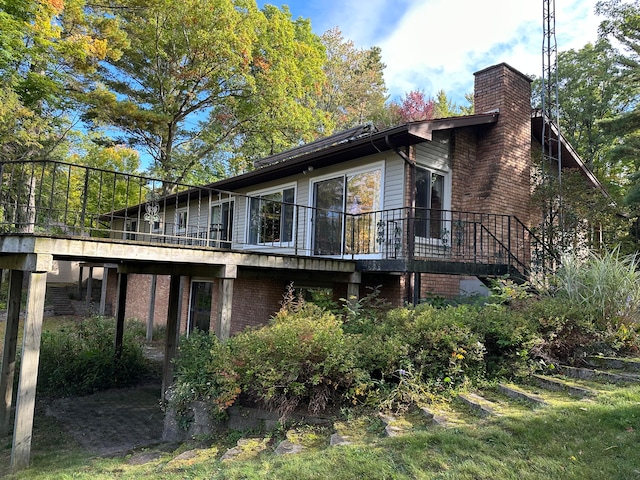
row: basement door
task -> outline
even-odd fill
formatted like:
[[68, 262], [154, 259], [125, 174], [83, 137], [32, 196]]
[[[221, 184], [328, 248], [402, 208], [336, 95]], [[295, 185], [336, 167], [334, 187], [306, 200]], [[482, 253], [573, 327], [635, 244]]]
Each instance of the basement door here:
[[210, 325], [212, 302], [213, 286], [213, 282], [209, 281], [191, 281], [189, 317], [188, 324], [188, 331], [191, 332], [196, 329], [206, 333], [210, 332]]

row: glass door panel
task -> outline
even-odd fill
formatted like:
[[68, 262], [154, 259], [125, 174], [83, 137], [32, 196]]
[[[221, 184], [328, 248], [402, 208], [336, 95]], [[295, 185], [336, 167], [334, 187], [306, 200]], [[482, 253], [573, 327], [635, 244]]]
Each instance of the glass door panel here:
[[342, 251], [343, 225], [344, 199], [344, 177], [338, 177], [332, 179], [321, 181], [314, 184], [314, 205], [316, 209], [314, 213], [313, 246], [313, 253], [316, 255], [340, 255]]

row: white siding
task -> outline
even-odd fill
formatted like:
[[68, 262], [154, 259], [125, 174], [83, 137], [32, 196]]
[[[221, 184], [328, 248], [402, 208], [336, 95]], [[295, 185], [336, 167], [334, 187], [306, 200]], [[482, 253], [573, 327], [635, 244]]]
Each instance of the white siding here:
[[450, 147], [450, 135], [446, 132], [434, 132], [432, 141], [428, 142], [424, 142], [416, 145], [416, 160], [418, 164], [428, 167], [446, 172], [450, 171], [450, 157], [449, 153]]
[[384, 202], [383, 209], [389, 210], [393, 209], [402, 208], [404, 204], [404, 161], [398, 154], [390, 154], [386, 160], [385, 165], [385, 176], [383, 184], [384, 194]]

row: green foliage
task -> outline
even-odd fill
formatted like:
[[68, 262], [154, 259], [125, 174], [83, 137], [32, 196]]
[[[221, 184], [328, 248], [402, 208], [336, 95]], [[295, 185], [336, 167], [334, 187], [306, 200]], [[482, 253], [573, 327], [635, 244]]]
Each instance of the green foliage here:
[[640, 321], [640, 273], [638, 260], [635, 255], [623, 256], [615, 249], [609, 252], [591, 253], [584, 259], [574, 254], [566, 254], [562, 260], [562, 266], [555, 276], [556, 291], [554, 295], [565, 299], [569, 302], [583, 305], [594, 312], [597, 316], [596, 320], [600, 328], [604, 330], [607, 326]]
[[358, 395], [361, 383], [368, 380], [367, 375], [357, 368], [353, 354], [353, 341], [342, 331], [342, 322], [332, 314], [324, 311], [312, 304], [303, 302], [293, 308], [281, 310], [268, 326], [246, 331], [232, 338], [230, 344], [241, 380], [243, 392], [252, 400], [269, 409], [277, 410], [284, 415], [292, 411], [301, 403], [306, 404], [310, 412], [318, 412], [323, 410], [342, 395], [353, 396]]
[[150, 370], [135, 332], [131, 332], [125, 327], [121, 357], [116, 359], [114, 349], [115, 321], [99, 317], [94, 317], [56, 331], [43, 332], [41, 345], [39, 369], [38, 393], [47, 396], [55, 396], [84, 395], [110, 388], [131, 386], [148, 376]]
[[484, 348], [481, 339], [469, 326], [469, 319], [478, 314], [477, 309], [468, 306], [450, 307], [438, 309], [426, 304], [416, 307], [413, 311], [413, 317], [409, 331], [405, 332], [410, 348], [409, 352], [415, 367], [421, 374], [424, 379], [432, 379], [443, 382], [448, 385], [455, 385], [463, 383], [467, 378], [481, 378], [484, 374], [484, 366], [483, 362]]
[[195, 401], [205, 401], [212, 413], [217, 416], [222, 415], [227, 408], [233, 404], [240, 392], [239, 376], [234, 366], [230, 350], [228, 345], [220, 342], [215, 336], [207, 334], [198, 330], [194, 330], [187, 336], [181, 337], [174, 369], [175, 380], [172, 386], [169, 396], [170, 405], [174, 406], [179, 415], [185, 412], [189, 403]]

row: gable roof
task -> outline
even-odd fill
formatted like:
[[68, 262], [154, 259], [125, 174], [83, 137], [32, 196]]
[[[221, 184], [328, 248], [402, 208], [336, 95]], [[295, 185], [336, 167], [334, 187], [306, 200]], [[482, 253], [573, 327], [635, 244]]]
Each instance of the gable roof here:
[[558, 129], [556, 125], [540, 112], [535, 109], [532, 113], [531, 128], [532, 126], [532, 135], [535, 140], [542, 145], [542, 130], [544, 125], [553, 141], [551, 147], [551, 154], [557, 157], [558, 153], [558, 143], [561, 147], [560, 156], [562, 168], [576, 169], [585, 177], [592, 187], [599, 189], [604, 195], [609, 196], [605, 188], [590, 169], [588, 168], [572, 145], [567, 140]]

